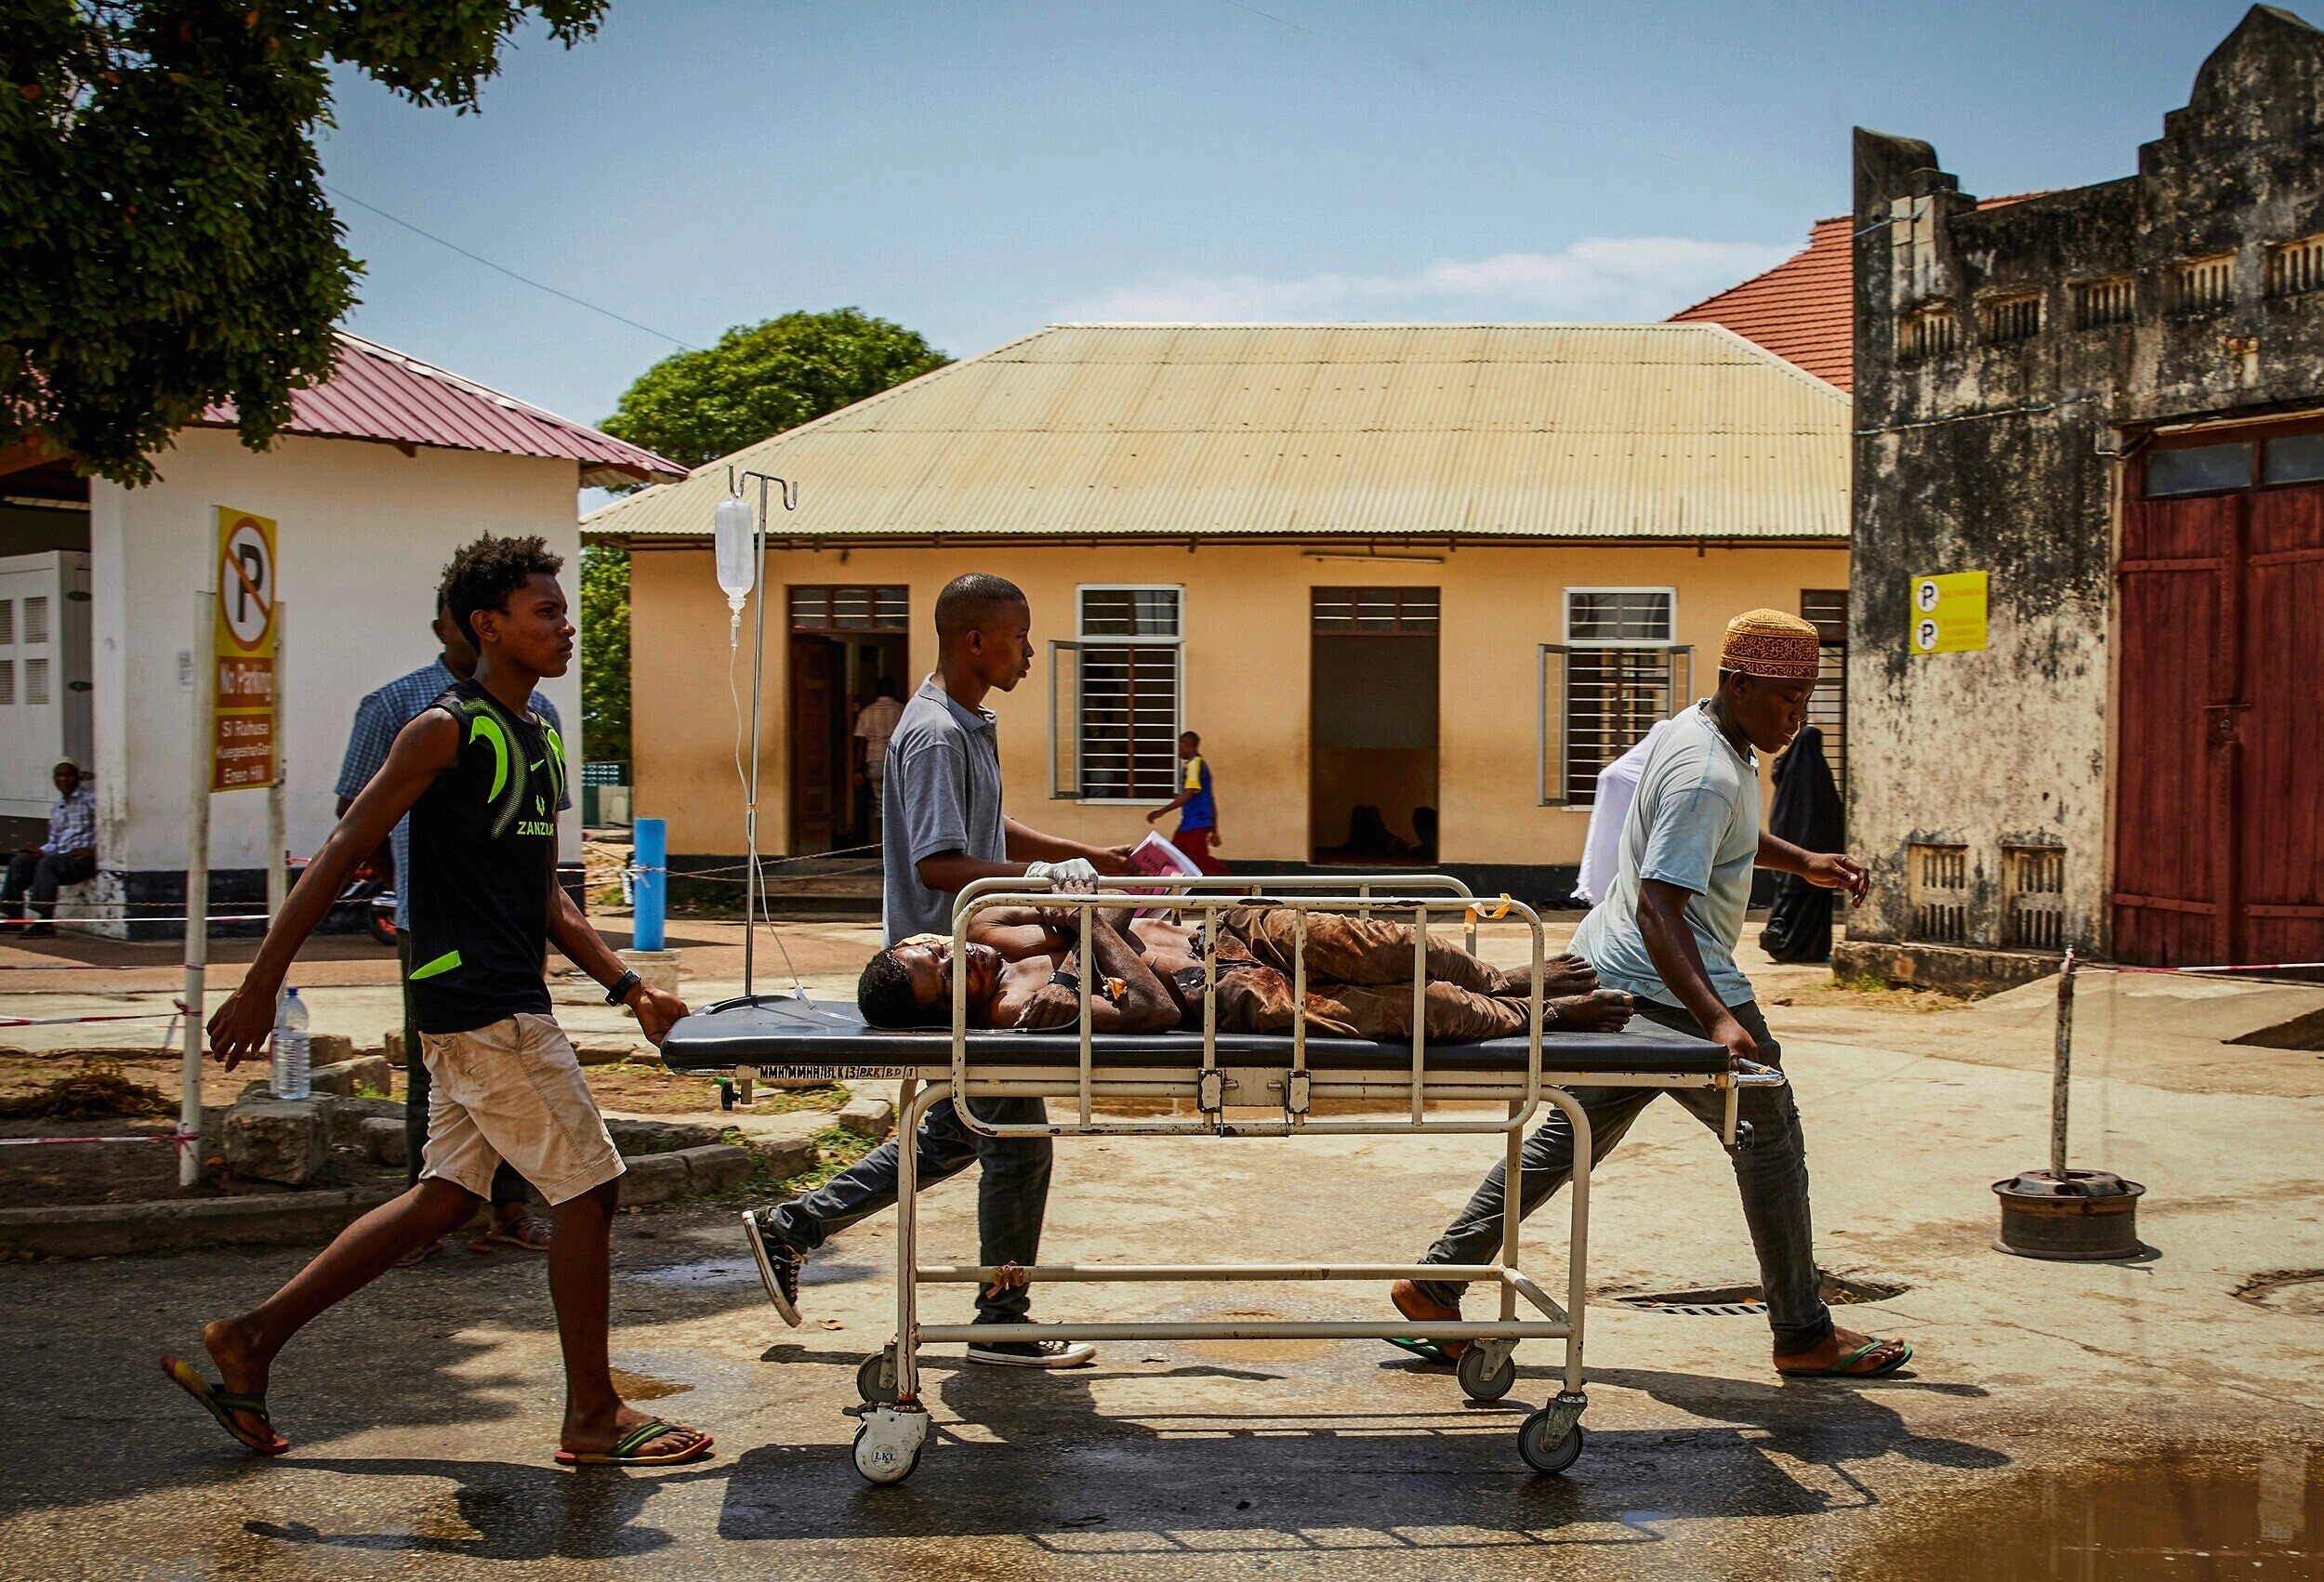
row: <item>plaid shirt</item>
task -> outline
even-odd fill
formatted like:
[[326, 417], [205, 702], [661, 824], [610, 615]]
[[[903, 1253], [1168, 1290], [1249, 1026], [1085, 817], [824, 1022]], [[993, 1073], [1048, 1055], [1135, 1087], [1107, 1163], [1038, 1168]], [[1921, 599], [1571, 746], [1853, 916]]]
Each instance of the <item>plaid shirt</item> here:
[[45, 854], [58, 855], [96, 847], [94, 794], [91, 787], [83, 783], [55, 803], [49, 815], [47, 839], [40, 849]]
[[[344, 762], [336, 789], [338, 797], [357, 798], [385, 762], [396, 735], [458, 679], [439, 658], [366, 695], [358, 705]], [[397, 822], [390, 840], [397, 873], [397, 927], [409, 928], [408, 890], [402, 878], [409, 870], [409, 815]], [[537, 690], [529, 698], [529, 707], [562, 737], [561, 723], [553, 705]], [[560, 811], [571, 807], [570, 791], [561, 795], [557, 805]]]

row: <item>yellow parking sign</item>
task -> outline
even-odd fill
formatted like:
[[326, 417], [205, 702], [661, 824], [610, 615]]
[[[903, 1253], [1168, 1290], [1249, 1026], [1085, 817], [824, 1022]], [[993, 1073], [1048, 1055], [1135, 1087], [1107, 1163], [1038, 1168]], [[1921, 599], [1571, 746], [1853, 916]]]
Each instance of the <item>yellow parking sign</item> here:
[[1978, 571], [1915, 576], [1911, 586], [1908, 639], [1911, 652], [1917, 655], [1985, 650], [1987, 646], [1987, 572]]

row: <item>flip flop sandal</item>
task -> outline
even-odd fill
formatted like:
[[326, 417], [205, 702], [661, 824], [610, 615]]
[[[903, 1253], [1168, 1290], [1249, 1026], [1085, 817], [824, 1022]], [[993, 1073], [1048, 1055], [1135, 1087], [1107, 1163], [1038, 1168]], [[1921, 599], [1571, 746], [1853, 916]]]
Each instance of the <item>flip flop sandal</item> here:
[[[472, 1238], [469, 1245], [471, 1251], [484, 1251], [494, 1245], [506, 1245], [531, 1251], [545, 1253], [549, 1250], [550, 1243], [548, 1237], [549, 1227], [536, 1217], [529, 1216], [519, 1222], [513, 1231], [496, 1226]], [[539, 1240], [528, 1239], [524, 1233], [537, 1226], [543, 1234]]]
[[[714, 1443], [712, 1437], [657, 1418], [645, 1423], [623, 1437], [608, 1451], [587, 1451], [557, 1450], [554, 1458], [558, 1464], [567, 1466], [594, 1465], [673, 1465], [690, 1461], [708, 1453]], [[654, 1455], [640, 1454], [642, 1446], [671, 1433], [693, 1433], [695, 1437], [682, 1443], [678, 1449]]]
[[[263, 1397], [230, 1392], [212, 1385], [194, 1366], [172, 1354], [164, 1354], [160, 1361], [165, 1375], [204, 1406], [231, 1436], [256, 1454], [279, 1457], [290, 1448], [290, 1442], [273, 1430]], [[239, 1412], [255, 1415], [266, 1427], [269, 1439], [260, 1439], [244, 1429], [233, 1415]]]
[[[1909, 1343], [1889, 1341], [1876, 1336], [1826, 1367], [1803, 1369], [1777, 1369], [1786, 1378], [1868, 1378], [1888, 1375], [1910, 1361], [1914, 1351]], [[1893, 1344], [1898, 1347], [1898, 1352], [1885, 1363], [1870, 1368], [1856, 1368], [1855, 1364], [1883, 1347]]]
[[1458, 1359], [1445, 1351], [1441, 1343], [1433, 1340], [1398, 1338], [1390, 1338], [1387, 1343], [1415, 1355], [1429, 1363], [1448, 1367], [1457, 1366]]

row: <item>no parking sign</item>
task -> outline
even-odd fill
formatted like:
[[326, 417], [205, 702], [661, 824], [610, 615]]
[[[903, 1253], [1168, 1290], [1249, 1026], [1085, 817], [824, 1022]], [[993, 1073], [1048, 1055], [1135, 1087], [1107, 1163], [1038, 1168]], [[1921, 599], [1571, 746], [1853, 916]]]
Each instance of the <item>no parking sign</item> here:
[[274, 782], [276, 764], [277, 565], [275, 520], [223, 507], [217, 508], [216, 611], [211, 789], [216, 791], [265, 786]]

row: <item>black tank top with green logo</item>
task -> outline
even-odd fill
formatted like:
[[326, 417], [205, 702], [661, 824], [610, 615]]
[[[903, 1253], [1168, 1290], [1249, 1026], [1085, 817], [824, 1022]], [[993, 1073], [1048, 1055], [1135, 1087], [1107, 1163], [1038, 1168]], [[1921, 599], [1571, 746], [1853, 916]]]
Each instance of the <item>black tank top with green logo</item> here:
[[468, 1032], [523, 1012], [548, 1014], [550, 1001], [545, 980], [548, 901], [556, 863], [556, 809], [566, 775], [561, 741], [545, 720], [519, 718], [472, 679], [447, 690], [430, 707], [448, 712], [459, 725], [460, 744], [456, 767], [439, 777], [410, 811], [409, 868], [410, 1000], [417, 1031], [435, 1034]]

